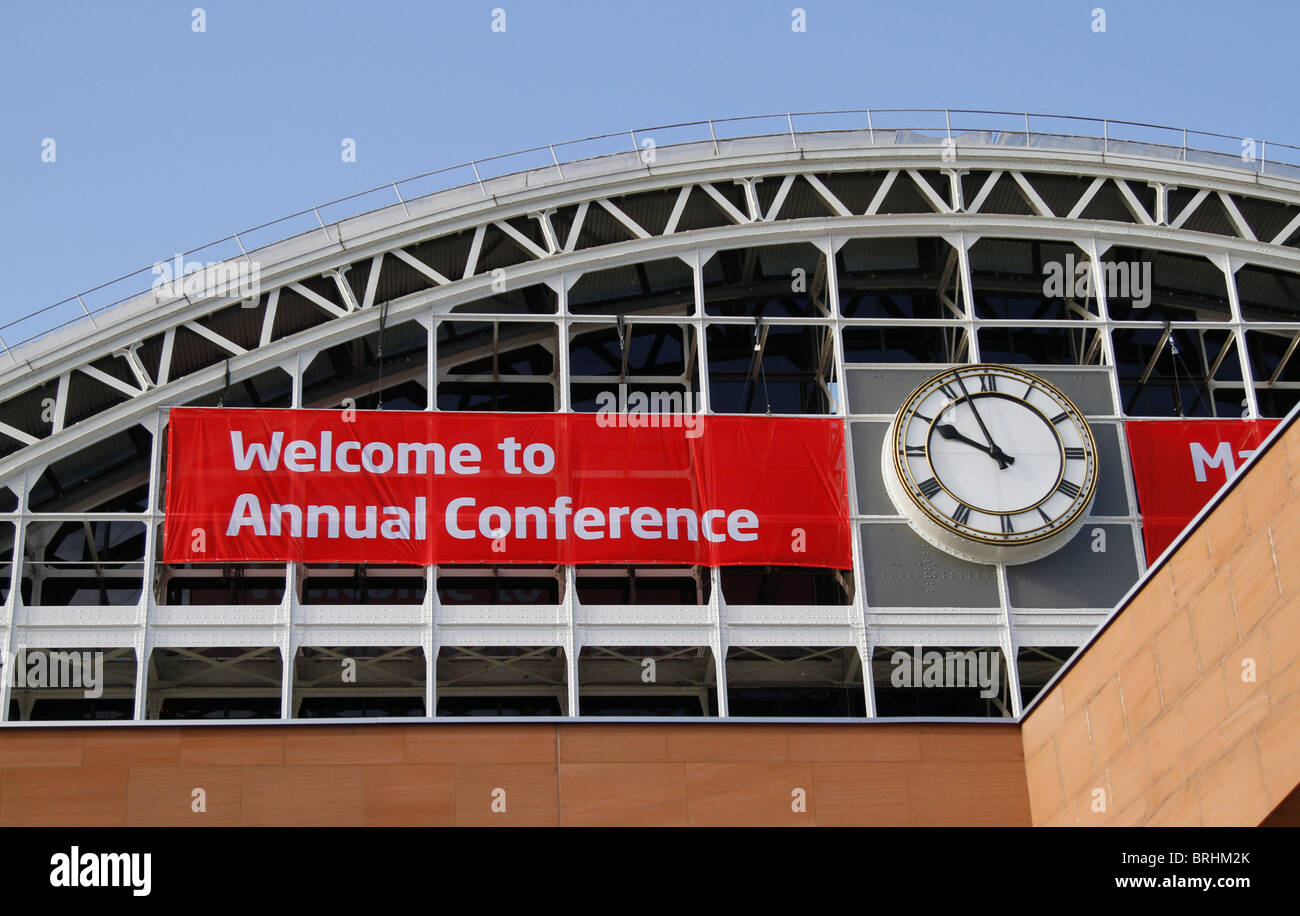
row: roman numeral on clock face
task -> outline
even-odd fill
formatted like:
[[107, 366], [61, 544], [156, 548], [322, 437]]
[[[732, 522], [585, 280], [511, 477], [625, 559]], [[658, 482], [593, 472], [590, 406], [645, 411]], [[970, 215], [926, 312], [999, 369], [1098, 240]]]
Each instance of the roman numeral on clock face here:
[[1067, 480], [1062, 480], [1057, 489], [1072, 499], [1077, 497], [1081, 491], [1079, 486]]
[[942, 487], [936, 479], [932, 477], [919, 483], [918, 487], [922, 493], [927, 498], [932, 498], [941, 491]]
[[1066, 447], [1064, 450], [1065, 459], [1084, 459], [1086, 456], [1086, 452], [1084, 448], [1080, 447]]
[[925, 447], [917, 445], [907, 445], [905, 448], [905, 455], [909, 457], [923, 457], [926, 453]]
[[1010, 515], [1000, 515], [1001, 525], [1001, 529], [1002, 533], [1007, 534], [1016, 533], [1012, 523]]
[[961, 395], [959, 390], [949, 388], [948, 384], [941, 385], [939, 390], [950, 400], [956, 401]]
[[998, 390], [997, 380], [997, 376], [991, 373], [982, 373], [980, 376], [980, 390], [985, 392]]
[[1068, 420], [1069, 418], [1068, 413], [1064, 411], [1051, 418], [1051, 423], [1054, 425], [1058, 425]]
[[971, 508], [964, 504], [959, 504], [952, 517], [955, 522], [963, 525], [967, 524], [971, 512]]

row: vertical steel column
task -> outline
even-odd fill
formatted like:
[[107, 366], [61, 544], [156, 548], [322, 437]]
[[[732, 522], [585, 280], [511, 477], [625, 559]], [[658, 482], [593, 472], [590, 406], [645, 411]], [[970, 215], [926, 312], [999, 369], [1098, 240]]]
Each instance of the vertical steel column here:
[[[436, 716], [437, 693], [436, 689], [437, 657], [439, 651], [438, 626], [440, 607], [437, 596], [437, 565], [431, 564], [426, 567], [426, 594], [424, 604], [425, 625], [422, 640], [425, 657], [425, 674], [426, 678], [425, 699], [426, 717]], [[437, 341], [438, 321], [431, 307], [427, 328], [427, 364], [426, 371], [427, 397], [426, 410], [434, 413], [437, 409]]]
[[1224, 273], [1226, 289], [1228, 294], [1233, 335], [1240, 365], [1248, 415], [1249, 420], [1260, 418], [1257, 395], [1245, 340], [1245, 325], [1242, 315], [1238, 290], [1235, 280], [1235, 272], [1232, 256], [1224, 254], [1219, 264]]
[[[1109, 368], [1107, 375], [1112, 394], [1114, 414], [1120, 422], [1117, 432], [1127, 504], [1130, 515], [1136, 515], [1137, 502], [1127, 442], [1123, 429], [1123, 402], [1113, 338], [1113, 322], [1109, 313], [1108, 292], [1105, 287], [1105, 274], [1101, 261], [1102, 255], [1110, 246], [1101, 247], [1094, 236], [1086, 240], [1084, 247], [1088, 254], [1091, 264], [1094, 291], [1101, 320], [1103, 357]], [[1144, 545], [1142, 541], [1140, 522], [1135, 519], [1130, 525], [1133, 543], [1139, 574], [1144, 575], [1147, 569]]]
[[286, 720], [292, 718], [293, 706], [294, 667], [296, 649], [293, 626], [298, 604], [297, 595], [298, 563], [290, 563], [287, 568], [285, 597], [280, 605], [285, 623], [279, 641], [282, 658], [281, 719]]
[[712, 412], [709, 385], [706, 325], [704, 315], [704, 302], [701, 254], [700, 249], [694, 249], [690, 263], [693, 271], [693, 290], [695, 302], [694, 326], [696, 331], [697, 363], [700, 380], [700, 393], [696, 405], [698, 413], [707, 414]]
[[864, 681], [865, 714], [869, 717], [875, 716], [875, 703], [871, 661], [871, 648], [866, 617], [865, 562], [856, 517], [859, 513], [855, 470], [857, 459], [854, 455], [848, 406], [847, 365], [844, 357], [842, 312], [840, 302], [834, 238], [828, 236], [823, 241], [827, 264], [828, 300], [832, 313], [830, 329], [834, 336], [833, 349], [837, 388], [836, 414], [844, 426], [846, 480], [853, 569], [854, 595], [851, 604], [851, 623]]
[[576, 717], [580, 716], [579, 674], [578, 655], [580, 648], [576, 634], [575, 618], [578, 601], [576, 593], [576, 576], [574, 566], [565, 566], [565, 591], [562, 605], [566, 623], [563, 637], [564, 641], [563, 648], [565, 655], [567, 703], [564, 713], [569, 717]]
[[[711, 626], [710, 639], [710, 650], [714, 657], [714, 661], [718, 715], [724, 718], [729, 716], [726, 673], [725, 604], [723, 599], [720, 569], [709, 567], [710, 583], [709, 616]], [[709, 371], [702, 271], [702, 254], [698, 248], [693, 251], [692, 265], [695, 306], [694, 325], [696, 332], [697, 362], [700, 379], [700, 395], [696, 405], [697, 413], [707, 415], [712, 413], [709, 383]]]
[[0, 722], [9, 721], [9, 712], [13, 667], [17, 663], [14, 642], [18, 612], [22, 604], [21, 592], [22, 570], [24, 562], [26, 522], [30, 472], [29, 468], [15, 481], [10, 481], [11, 489], [15, 490], [17, 501], [14, 516], [14, 533], [9, 592], [5, 607], [7, 617], [0, 669]]
[[1012, 627], [1006, 564], [998, 563], [996, 567], [996, 574], [1002, 623], [999, 639], [999, 646], [1004, 656], [1007, 669], [1007, 680], [1013, 715], [1018, 718], [1023, 712], [1022, 696], [1016, 654], [1017, 649]]
[[[278, 641], [282, 656], [281, 719], [286, 720], [293, 716], [294, 656], [296, 649], [293, 626], [298, 605], [297, 593], [300, 563], [291, 561], [285, 567], [285, 593], [280, 606], [282, 630]], [[302, 407], [303, 369], [303, 351], [297, 351], [294, 356], [291, 406], [296, 409]]]
[[[575, 717], [580, 716], [579, 675], [578, 656], [581, 650], [576, 621], [577, 612], [576, 575], [573, 566], [564, 566], [565, 586], [562, 604], [564, 619], [564, 644], [567, 696], [566, 716]], [[571, 280], [569, 272], [561, 272], [557, 300], [557, 339], [556, 380], [559, 388], [557, 401], [561, 414], [571, 411], [571, 386], [569, 352], [569, 325], [568, 294]], [[579, 275], [572, 278], [573, 283], [579, 279]]]
[[156, 602], [154, 591], [156, 580], [156, 543], [161, 514], [157, 508], [160, 503], [160, 470], [164, 408], [154, 412], [151, 428], [152, 445], [151, 449], [146, 517], [145, 547], [141, 596], [138, 607], [139, 630], [135, 640], [136, 662], [136, 678], [134, 700], [134, 719], [138, 721], [148, 718], [147, 696], [149, 660], [152, 649], [152, 638], [150, 623]]
[[436, 567], [432, 565], [425, 568], [426, 578], [426, 594], [423, 604], [422, 612], [424, 628], [422, 634], [422, 646], [425, 656], [425, 704], [426, 716], [431, 717], [435, 716], [437, 699], [436, 682], [437, 669], [436, 664], [439, 645], [436, 624], [438, 605], [436, 590]]
[[980, 355], [972, 280], [969, 261], [969, 247], [978, 241], [978, 237], [968, 240], [965, 230], [960, 230], [958, 234], [958, 244], [957, 249], [959, 270], [966, 317], [964, 323], [968, 336], [967, 363], [980, 363]]
[[710, 649], [714, 657], [718, 717], [725, 718], [729, 716], [729, 708], [726, 669], [726, 657], [728, 648], [724, 626], [725, 604], [723, 597], [720, 569], [716, 567], [709, 567], [711, 585], [709, 607], [709, 616], [712, 627], [710, 635]]

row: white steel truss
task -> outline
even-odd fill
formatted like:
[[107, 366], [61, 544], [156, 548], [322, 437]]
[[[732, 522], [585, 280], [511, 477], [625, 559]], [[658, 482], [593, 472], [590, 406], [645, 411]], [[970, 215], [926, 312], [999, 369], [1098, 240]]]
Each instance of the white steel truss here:
[[[165, 411], [274, 371], [285, 373], [293, 406], [303, 406], [308, 367], [329, 349], [411, 321], [425, 334], [425, 362], [384, 380], [422, 383], [432, 411], [452, 368], [498, 352], [498, 328], [533, 324], [551, 329], [517, 338], [554, 350], [555, 410], [571, 409], [572, 382], [618, 382], [628, 369], [602, 376], [574, 376], [568, 361], [575, 328], [689, 327], [685, 379], [697, 372], [703, 409], [709, 411], [708, 329], [754, 324], [760, 360], [769, 329], [792, 326], [826, 329], [819, 380], [840, 386], [830, 414], [848, 422], [881, 417], [853, 414], [843, 390], [851, 365], [843, 350], [846, 328], [923, 327], [965, 331], [965, 350], [952, 359], [979, 360], [981, 330], [1031, 326], [1093, 333], [1083, 363], [1107, 367], [1117, 411], [1098, 419], [1122, 421], [1113, 335], [1152, 329], [1152, 321], [1111, 318], [1099, 267], [1109, 248], [1124, 247], [1201, 258], [1222, 275], [1229, 311], [1218, 319], [1177, 322], [1172, 328], [1225, 333], [1228, 341], [1210, 361], [1212, 377], [1231, 349], [1240, 363], [1245, 416], [1260, 417], [1259, 389], [1295, 386], [1281, 377], [1300, 340], [1300, 311], [1281, 319], [1246, 320], [1235, 277], [1247, 265], [1300, 275], [1300, 185], [1285, 179], [1148, 157], [990, 146], [961, 149], [956, 162], [945, 161], [937, 148], [868, 147], [848, 134], [816, 150], [794, 149], [760, 136], [719, 158], [704, 147], [661, 152], [661, 166], [576, 169], [535, 189], [525, 175], [484, 201], [464, 189], [413, 199], [257, 251], [263, 289], [255, 301], [219, 296], [129, 302], [112, 315], [9, 352], [11, 365], [0, 370], [0, 406], [34, 403], [50, 418], [42, 424], [0, 421], [0, 440], [14, 443], [0, 463], [0, 480], [12, 493], [13, 557], [0, 627], [0, 649], [96, 647], [133, 650], [136, 661], [135, 716], [148, 717], [148, 671], [154, 650], [220, 646], [279, 649], [280, 685], [248, 689], [279, 696], [284, 717], [294, 712], [294, 662], [301, 647], [420, 647], [425, 657], [424, 697], [435, 709], [438, 655], [443, 647], [546, 646], [564, 650], [563, 710], [580, 712], [579, 658], [583, 647], [707, 647], [713, 659], [712, 683], [725, 686], [728, 649], [774, 647], [851, 648], [868, 673], [875, 647], [917, 644], [1001, 648], [1011, 671], [1008, 711], [1018, 715], [1023, 702], [1014, 662], [1021, 647], [1079, 646], [1109, 613], [1108, 606], [1068, 611], [1012, 607], [1004, 568], [997, 569], [999, 606], [987, 608], [869, 608], [859, 527], [887, 520], [859, 512], [853, 472], [848, 475], [855, 533], [852, 602], [844, 605], [737, 605], [726, 602], [719, 570], [705, 570], [707, 599], [693, 604], [606, 605], [579, 601], [576, 570], [559, 569], [558, 601], [551, 604], [444, 604], [438, 597], [439, 569], [424, 569], [424, 600], [413, 604], [310, 604], [301, 599], [307, 571], [293, 563], [264, 574], [283, 583], [281, 600], [263, 605], [170, 605], [159, 592]], [[52, 606], [23, 603], [25, 569], [38, 522], [140, 522], [146, 532], [139, 600], [132, 606]], [[1026, 321], [978, 316], [970, 252], [983, 238], [1073, 243], [1094, 272], [1095, 310], [1071, 301], [1072, 318]], [[941, 238], [953, 251], [936, 287], [948, 318], [848, 318], [841, 307], [835, 254], [853, 239]], [[754, 318], [707, 312], [704, 267], [721, 250], [807, 242], [819, 252], [820, 315]], [[31, 492], [51, 464], [137, 426], [149, 433], [148, 508], [144, 512], [36, 511]], [[574, 312], [569, 294], [587, 273], [663, 259], [680, 260], [693, 276], [693, 301], [687, 309], [614, 314]], [[463, 311], [502, 291], [549, 288], [556, 304], [551, 312]], [[1267, 379], [1253, 377], [1246, 331], [1290, 335], [1290, 345]], [[440, 327], [453, 323], [492, 324], [493, 343], [440, 359]], [[424, 285], [385, 299], [383, 287], [396, 264]], [[1140, 520], [1133, 511], [1106, 519], [1130, 528], [1140, 562]], [[862, 678], [867, 715], [876, 711], [870, 674]], [[241, 311], [257, 318], [248, 329], [231, 332]], [[1122, 449], [1127, 497], [1135, 507], [1126, 449]], [[8, 716], [10, 684], [0, 687], [0, 716]], [[196, 345], [220, 355], [194, 360], [186, 354]], [[493, 373], [454, 376], [464, 382], [493, 380]], [[661, 210], [643, 206], [651, 193], [665, 197]], [[875, 456], [855, 457], [848, 437], [849, 469]], [[718, 715], [727, 716], [726, 690], [718, 690]], [[1079, 179], [1064, 197], [1056, 178]], [[338, 388], [333, 401], [365, 392]]]

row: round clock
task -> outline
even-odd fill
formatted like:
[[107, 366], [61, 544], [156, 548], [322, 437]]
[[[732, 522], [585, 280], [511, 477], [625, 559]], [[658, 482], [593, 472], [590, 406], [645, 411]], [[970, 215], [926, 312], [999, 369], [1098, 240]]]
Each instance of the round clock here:
[[882, 451], [882, 472], [891, 502], [925, 540], [951, 554], [974, 562], [1018, 564], [1037, 560], [1057, 550], [1076, 533], [1094, 496], [1099, 471], [1093, 435], [1081, 412], [1064, 393], [1040, 377], [1012, 366], [976, 364], [950, 368], [926, 380], [908, 397], [889, 427]]

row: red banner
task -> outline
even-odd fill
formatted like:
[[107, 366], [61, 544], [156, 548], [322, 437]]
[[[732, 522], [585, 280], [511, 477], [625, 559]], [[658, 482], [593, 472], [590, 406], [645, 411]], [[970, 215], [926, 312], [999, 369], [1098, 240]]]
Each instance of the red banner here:
[[1255, 450], [1281, 420], [1212, 420], [1130, 421], [1125, 425], [1143, 523], [1143, 535], [1148, 562], [1154, 561], [1173, 541]]
[[829, 419], [630, 414], [501, 414], [176, 408], [170, 412], [164, 550], [165, 563], [295, 561], [426, 565], [436, 563], [632, 563], [708, 565], [789, 565], [851, 569], [843, 421]]

